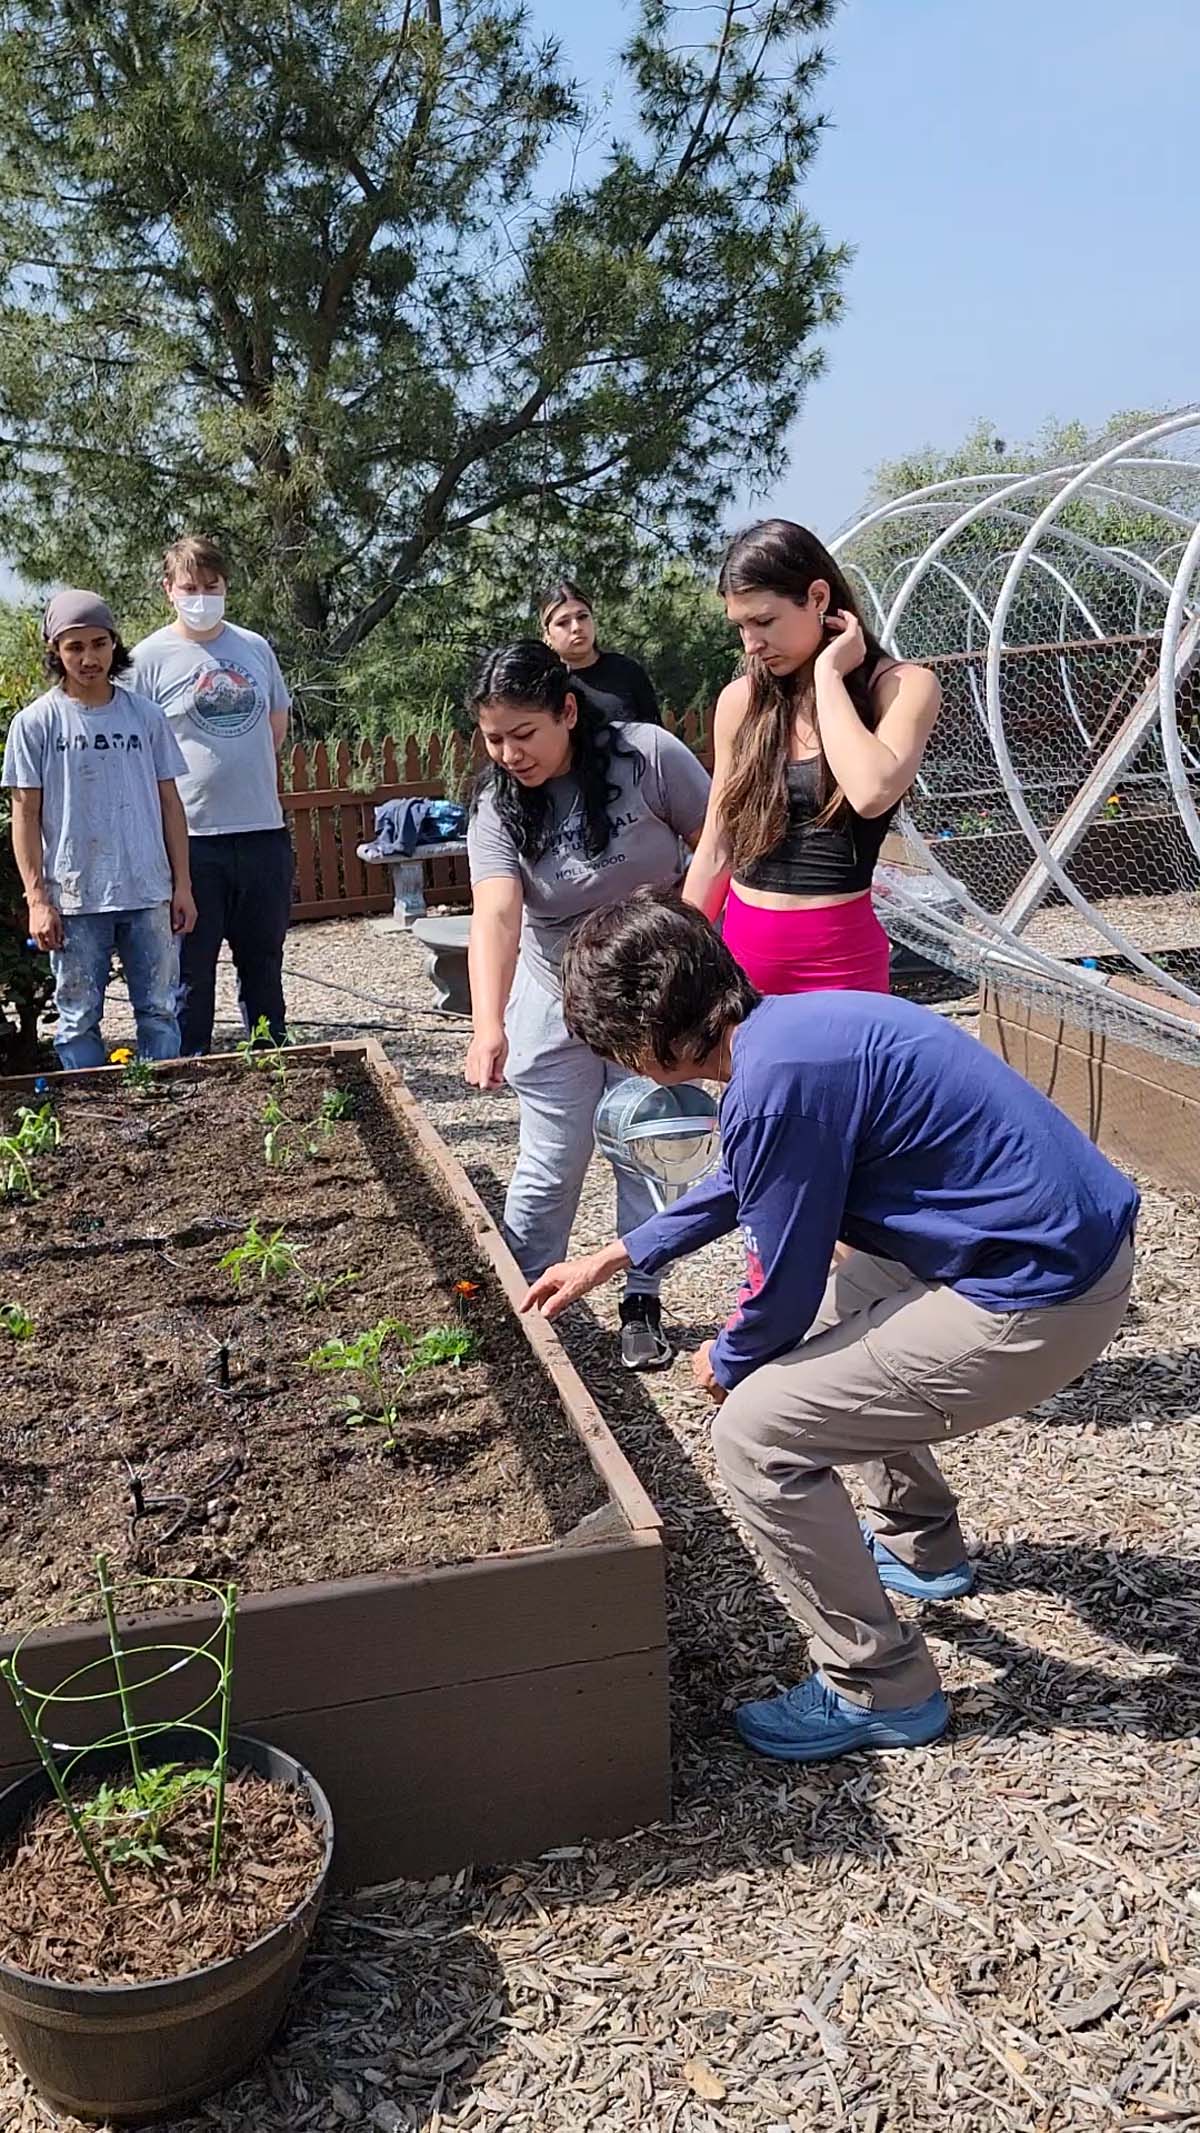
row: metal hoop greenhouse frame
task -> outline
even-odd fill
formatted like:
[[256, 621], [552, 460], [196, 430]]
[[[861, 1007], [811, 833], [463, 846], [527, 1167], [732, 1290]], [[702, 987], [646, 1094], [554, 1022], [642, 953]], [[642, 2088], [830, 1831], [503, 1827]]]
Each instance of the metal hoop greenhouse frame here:
[[[916, 596], [935, 578], [952, 586], [961, 600], [961, 649], [978, 652], [984, 667], [982, 690], [969, 670], [967, 686], [1014, 829], [1028, 850], [1028, 878], [1001, 911], [988, 908], [944, 862], [908, 810], [900, 825], [913, 856], [957, 905], [959, 916], [947, 922], [943, 954], [977, 971], [997, 957], [1034, 989], [1051, 980], [1055, 994], [1087, 1025], [1099, 1018], [1158, 1045], [1176, 1002], [1186, 1011], [1200, 1007], [1200, 988], [1144, 949], [1072, 879], [1070, 852], [1101, 812], [1113, 782], [1154, 727], [1160, 732], [1168, 793], [1188, 848], [1200, 858], [1200, 820], [1189, 778], [1177, 707], [1180, 684], [1200, 663], [1200, 532], [1196, 507], [1181, 509], [1153, 488], [1163, 476], [1200, 483], [1200, 456], [1180, 456], [1170, 440], [1200, 433], [1200, 404], [1164, 416], [1083, 459], [1026, 472], [951, 476], [877, 505], [835, 536], [829, 546], [869, 600], [881, 641], [898, 656], [922, 657], [924, 645], [908, 637]], [[1001, 663], [1009, 647], [1005, 629], [1025, 573], [1037, 572], [1061, 591], [1060, 638], [1068, 605], [1081, 615], [1097, 644], [1105, 641], [1102, 624], [1074, 573], [1088, 570], [1136, 585], [1138, 628], [1147, 594], [1165, 607], [1156, 676], [1103, 760], [1084, 776], [1068, 816], [1048, 834], [1034, 817], [1009, 743]], [[1153, 998], [1123, 1001], [1108, 1017], [1092, 973], [1060, 955], [1040, 953], [1024, 935], [1025, 923], [1051, 890], [1098, 936], [1102, 953], [1119, 955], [1153, 987]], [[1148, 555], [1088, 537], [1061, 519], [1076, 500], [1140, 510], [1148, 520], [1182, 535]], [[913, 541], [880, 572], [857, 544], [879, 528], [911, 526]], [[983, 553], [981, 566], [959, 561], [959, 544], [981, 527], [1020, 529], [1014, 545]], [[928, 912], [908, 905], [902, 880], [892, 896], [895, 910], [931, 937]], [[1064, 711], [1091, 745], [1073, 697], [1064, 646], [1060, 655]], [[1179, 1022], [1189, 1052], [1194, 1052], [1194, 1025]], [[1001, 584], [989, 595], [987, 579], [998, 572]]]

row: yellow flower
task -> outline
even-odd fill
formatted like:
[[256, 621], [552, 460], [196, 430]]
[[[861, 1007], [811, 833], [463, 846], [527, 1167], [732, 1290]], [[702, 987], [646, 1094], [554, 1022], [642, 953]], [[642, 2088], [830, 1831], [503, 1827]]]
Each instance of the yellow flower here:
[[126, 1065], [132, 1062], [135, 1056], [133, 1048], [128, 1046], [120, 1046], [112, 1050], [108, 1055], [110, 1064], [121, 1065]]

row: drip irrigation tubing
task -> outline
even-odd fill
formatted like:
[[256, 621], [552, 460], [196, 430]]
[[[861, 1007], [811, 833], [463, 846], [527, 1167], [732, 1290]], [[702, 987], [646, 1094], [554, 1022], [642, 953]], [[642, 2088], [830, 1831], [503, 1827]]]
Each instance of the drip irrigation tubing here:
[[[389, 1031], [404, 1035], [414, 1017], [430, 1018], [443, 1025], [468, 1023], [471, 1017], [428, 1007], [410, 1006], [403, 1002], [384, 998], [311, 973], [290, 962], [284, 962], [283, 974], [300, 982], [340, 994], [359, 1002], [393, 1013], [399, 1013], [408, 1018], [403, 1022], [357, 1023], [355, 1027]], [[310, 1022], [310, 1018], [298, 1014], [294, 1019], [299, 1022]], [[340, 1025], [312, 1023], [313, 1027], [334, 1027]]]

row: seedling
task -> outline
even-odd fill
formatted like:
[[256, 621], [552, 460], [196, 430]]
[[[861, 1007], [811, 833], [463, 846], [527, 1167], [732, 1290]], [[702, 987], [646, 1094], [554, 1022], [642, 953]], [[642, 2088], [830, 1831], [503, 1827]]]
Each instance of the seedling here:
[[33, 1338], [35, 1331], [35, 1322], [23, 1306], [14, 1302], [0, 1307], [0, 1328], [14, 1340], [23, 1342]]
[[263, 1108], [263, 1145], [265, 1160], [269, 1166], [284, 1167], [300, 1154], [315, 1158], [332, 1137], [336, 1124], [353, 1112], [353, 1098], [348, 1092], [335, 1090], [325, 1092], [315, 1117], [308, 1119], [297, 1118], [286, 1107], [289, 1085], [280, 1052], [280, 1065], [275, 1089], [268, 1097]]
[[305, 1358], [306, 1367], [328, 1372], [355, 1372], [365, 1380], [371, 1397], [370, 1407], [358, 1393], [349, 1394], [347, 1404], [350, 1417], [354, 1423], [392, 1421], [396, 1409], [389, 1406], [384, 1383], [383, 1349], [395, 1338], [407, 1345], [411, 1340], [409, 1329], [399, 1320], [387, 1318], [348, 1340], [339, 1336], [331, 1337]]
[[[305, 1358], [306, 1366], [323, 1371], [357, 1373], [365, 1383], [367, 1394], [351, 1393], [347, 1403], [347, 1418], [351, 1426], [380, 1425], [387, 1431], [383, 1449], [394, 1450], [401, 1417], [400, 1395], [412, 1376], [439, 1365], [459, 1366], [472, 1352], [475, 1338], [461, 1327], [435, 1327], [415, 1341], [410, 1329], [396, 1319], [384, 1319], [349, 1340], [333, 1336]], [[387, 1383], [384, 1350], [392, 1344], [404, 1352], [391, 1386]]]
[[219, 1262], [221, 1269], [227, 1271], [235, 1287], [240, 1287], [243, 1280], [257, 1276], [261, 1284], [284, 1280], [299, 1270], [299, 1256], [296, 1247], [285, 1240], [282, 1226], [266, 1236], [253, 1221], [248, 1227], [242, 1242], [228, 1251]]
[[0, 1196], [6, 1199], [37, 1199], [39, 1195], [34, 1184], [31, 1166], [31, 1158], [52, 1153], [61, 1142], [61, 1127], [50, 1101], [46, 1100], [36, 1109], [23, 1105], [18, 1108], [15, 1127], [11, 1132], [0, 1137]]
[[7, 1200], [22, 1198], [33, 1200], [39, 1197], [34, 1187], [31, 1170], [17, 1138], [13, 1136], [0, 1136], [0, 1196]]
[[263, 1137], [264, 1156], [269, 1166], [284, 1166], [290, 1161], [293, 1151], [288, 1131], [289, 1122], [277, 1097], [273, 1095], [266, 1100], [263, 1111], [264, 1132]]
[[168, 1763], [143, 1769], [131, 1783], [117, 1787], [101, 1782], [92, 1798], [79, 1804], [79, 1820], [94, 1840], [96, 1849], [112, 1867], [136, 1862], [149, 1866], [170, 1860], [170, 1852], [161, 1839], [167, 1824], [196, 1791], [215, 1788], [216, 1774], [212, 1769], [185, 1768], [176, 1763]]
[[347, 1270], [325, 1280], [317, 1280], [304, 1296], [304, 1309], [324, 1308], [337, 1292], [357, 1285], [363, 1277], [358, 1270]]
[[281, 1091], [286, 1087], [288, 1077], [287, 1056], [292, 1040], [288, 1035], [281, 1041], [274, 1039], [266, 1016], [260, 1016], [247, 1037], [238, 1043], [234, 1049], [247, 1067], [274, 1074]]
[[155, 1091], [155, 1076], [151, 1064], [147, 1061], [134, 1059], [125, 1066], [121, 1076], [121, 1087], [131, 1093], [146, 1099]]
[[[201, 1790], [211, 1791], [213, 1807], [209, 1855], [210, 1879], [216, 1880], [221, 1860], [229, 1754], [232, 1670], [238, 1588], [183, 1578], [124, 1580], [119, 1592], [101, 1555], [96, 1564], [109, 1653], [72, 1672], [54, 1688], [35, 1688], [22, 1674], [24, 1638], [0, 1662], [0, 1675], [11, 1692], [46, 1777], [108, 1904], [118, 1902], [110, 1872], [132, 1861], [154, 1866], [171, 1858], [164, 1840], [170, 1822], [187, 1800]], [[214, 1627], [194, 1644], [173, 1647], [183, 1660], [207, 1662], [211, 1684], [179, 1719], [139, 1716], [138, 1701], [142, 1689], [164, 1681], [160, 1647], [126, 1644], [117, 1613], [145, 1612], [148, 1600], [160, 1605], [163, 1586], [218, 1618]], [[115, 1692], [120, 1715], [111, 1732], [84, 1745], [62, 1741], [66, 1709], [76, 1718], [80, 1702], [108, 1705]], [[176, 1723], [186, 1726], [209, 1761], [194, 1770], [174, 1761], [154, 1763], [145, 1752]], [[105, 1779], [82, 1798], [79, 1779], [92, 1752], [121, 1749], [130, 1782], [115, 1785]], [[85, 1676], [104, 1681], [102, 1689], [80, 1687]]]
[[22, 1104], [17, 1111], [17, 1128], [13, 1138], [26, 1155], [33, 1156], [51, 1153], [61, 1144], [62, 1129], [51, 1102], [47, 1099], [36, 1110]]
[[412, 1350], [408, 1367], [410, 1372], [448, 1364], [457, 1367], [468, 1358], [474, 1348], [474, 1336], [460, 1327], [447, 1325], [429, 1329]]

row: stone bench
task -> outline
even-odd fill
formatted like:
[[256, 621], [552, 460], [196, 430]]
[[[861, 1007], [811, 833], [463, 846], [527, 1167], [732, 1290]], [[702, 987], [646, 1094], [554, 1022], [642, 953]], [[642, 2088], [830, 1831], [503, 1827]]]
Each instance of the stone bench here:
[[470, 1016], [471, 1006], [467, 954], [471, 921], [468, 916], [418, 917], [409, 929], [425, 950], [426, 972], [434, 986], [437, 1008], [448, 1014]]
[[371, 846], [358, 846], [358, 856], [368, 864], [387, 868], [392, 877], [393, 909], [391, 917], [375, 922], [377, 929], [387, 931], [410, 931], [426, 913], [424, 867], [428, 861], [463, 856], [467, 850], [466, 841], [460, 838], [418, 845], [410, 855], [397, 854], [383, 858], [371, 856]]

